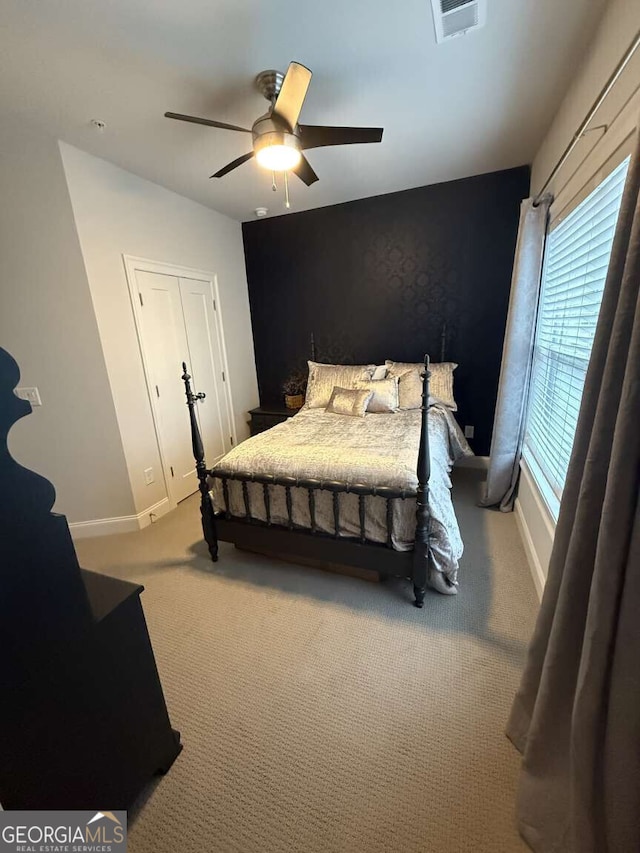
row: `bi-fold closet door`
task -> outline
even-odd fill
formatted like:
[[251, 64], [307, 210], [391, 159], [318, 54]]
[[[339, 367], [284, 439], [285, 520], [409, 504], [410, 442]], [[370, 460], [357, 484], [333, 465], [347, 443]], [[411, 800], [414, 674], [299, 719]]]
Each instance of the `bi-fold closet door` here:
[[208, 466], [213, 465], [233, 445], [233, 431], [225, 371], [218, 309], [212, 281], [145, 269], [133, 264], [132, 275], [139, 302], [135, 311], [147, 383], [154, 419], [165, 480], [170, 499], [176, 504], [197, 490], [188, 414], [182, 379], [182, 362], [186, 362], [194, 391], [205, 393], [206, 397], [197, 404], [197, 413]]

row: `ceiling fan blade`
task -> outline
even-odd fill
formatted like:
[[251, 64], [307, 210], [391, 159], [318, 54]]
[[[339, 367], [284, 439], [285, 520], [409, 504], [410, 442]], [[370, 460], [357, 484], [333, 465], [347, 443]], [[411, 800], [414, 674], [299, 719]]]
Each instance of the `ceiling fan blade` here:
[[343, 127], [319, 126], [299, 125], [301, 145], [304, 150], [320, 147], [349, 144], [378, 143], [382, 140], [383, 128]]
[[291, 170], [308, 186], [309, 186], [319, 180], [317, 175], [304, 155], [302, 155], [299, 164]]
[[234, 125], [203, 118], [169, 112], [165, 112], [165, 117], [169, 118], [218, 128], [250, 133], [249, 129], [244, 128]]
[[211, 178], [220, 178], [224, 176], [254, 157], [254, 152], [251, 151], [228, 164], [210, 177]]
[[272, 112], [286, 122], [292, 131], [296, 126], [312, 76], [312, 72], [304, 66], [296, 62], [291, 62], [289, 66], [274, 106]]

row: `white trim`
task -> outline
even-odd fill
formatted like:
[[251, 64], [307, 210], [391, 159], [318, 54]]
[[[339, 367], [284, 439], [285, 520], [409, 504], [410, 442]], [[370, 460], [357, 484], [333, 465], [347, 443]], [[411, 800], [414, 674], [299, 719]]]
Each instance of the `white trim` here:
[[489, 456], [480, 456], [474, 455], [472, 456], [464, 457], [457, 461], [454, 467], [459, 468], [467, 468], [488, 470], [490, 458]]
[[160, 501], [136, 515], [124, 516], [68, 523], [73, 539], [80, 539], [106, 535], [134, 532], [146, 528], [175, 507], [166, 496]]
[[514, 510], [516, 522], [524, 547], [538, 599], [541, 600], [546, 580], [544, 572], [539, 560], [537, 554], [525, 517], [518, 499], [515, 500]]
[[549, 534], [552, 541], [555, 535], [556, 519], [551, 508], [549, 506], [541, 489], [530, 467], [529, 460], [522, 456], [520, 463], [521, 474], [525, 478], [537, 504], [542, 518]]
[[555, 524], [559, 513], [560, 501], [539, 464], [532, 449], [528, 447], [525, 441], [521, 458], [521, 469], [526, 469], [526, 477], [531, 482], [535, 495], [540, 498], [540, 502], [544, 505], [543, 515], [545, 522], [555, 530]]
[[[534, 583], [539, 599], [541, 599], [546, 580], [546, 571], [547, 567], [542, 565], [539, 555], [539, 549], [536, 545], [520, 501], [516, 499], [514, 508], [517, 525], [522, 539]], [[524, 457], [520, 463], [521, 477], [532, 496], [538, 514], [545, 528], [549, 538], [549, 542], [552, 543], [555, 536], [556, 523]]]
[[225, 393], [227, 400], [228, 423], [232, 438], [234, 448], [238, 443], [236, 426], [230, 375], [228, 365], [226, 342], [225, 337], [222, 314], [222, 307], [217, 274], [213, 274], [212, 284], [217, 308], [214, 312], [217, 327], [218, 337], [226, 380], [224, 384]]

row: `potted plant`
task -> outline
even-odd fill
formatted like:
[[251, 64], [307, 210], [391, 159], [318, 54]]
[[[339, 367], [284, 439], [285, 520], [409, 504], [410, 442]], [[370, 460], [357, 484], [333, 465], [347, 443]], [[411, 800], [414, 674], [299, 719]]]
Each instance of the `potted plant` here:
[[283, 384], [282, 389], [284, 393], [284, 399], [286, 407], [292, 409], [300, 409], [304, 403], [307, 380], [305, 374], [298, 370], [291, 373]]

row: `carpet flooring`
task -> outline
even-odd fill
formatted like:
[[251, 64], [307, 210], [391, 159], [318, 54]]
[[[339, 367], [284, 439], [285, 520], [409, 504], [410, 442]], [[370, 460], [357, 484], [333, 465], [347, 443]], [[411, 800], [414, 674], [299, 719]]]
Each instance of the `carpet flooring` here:
[[528, 849], [518, 837], [513, 816], [519, 757], [504, 736], [504, 727], [535, 618], [537, 599], [513, 515], [477, 509], [481, 472], [464, 468], [454, 473], [454, 500], [465, 544], [458, 597], [428, 594], [423, 611], [413, 607], [409, 582], [375, 583], [243, 553], [223, 543], [219, 563], [211, 564], [202, 545], [197, 501], [192, 497], [145, 531], [77, 542], [81, 565], [144, 584], [143, 603], [172, 722], [181, 732], [185, 748], [167, 776], [151, 784], [130, 814], [130, 853], [281, 853], [418, 853], [515, 853]]

